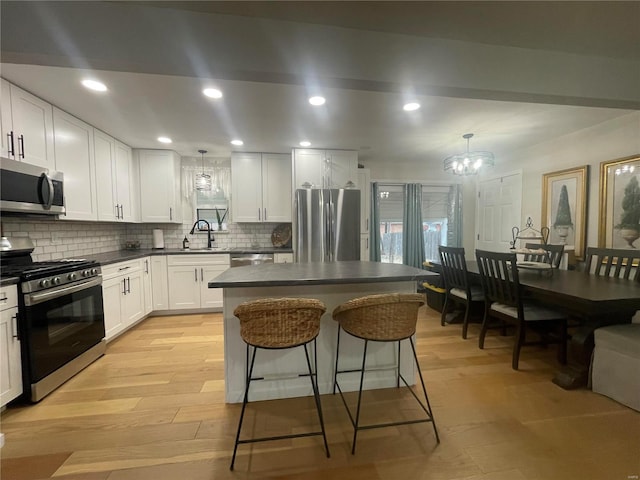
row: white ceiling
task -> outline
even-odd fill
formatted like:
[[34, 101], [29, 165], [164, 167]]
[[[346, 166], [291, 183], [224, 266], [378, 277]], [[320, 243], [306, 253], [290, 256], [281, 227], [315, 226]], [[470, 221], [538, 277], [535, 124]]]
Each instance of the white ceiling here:
[[[317, 4], [280, 2], [180, 2], [150, 2], [114, 3], [54, 2], [21, 4], [2, 1], [2, 76], [136, 148], [164, 148], [154, 139], [163, 134], [175, 140], [171, 147], [184, 156], [197, 156], [198, 148], [209, 150], [208, 156], [228, 156], [230, 150], [287, 152], [301, 140], [309, 140], [313, 147], [357, 149], [362, 162], [431, 162], [439, 169], [443, 158], [466, 148], [461, 134], [473, 131], [472, 149], [494, 151], [497, 164], [508, 159], [509, 153], [631, 113], [640, 103], [640, 82], [616, 85], [617, 77], [604, 81], [597, 71], [578, 85], [565, 80], [576, 72], [562, 70], [568, 57], [573, 62], [633, 70], [640, 60], [640, 32], [619, 27], [636, 13], [637, 2], [627, 2], [627, 10], [615, 2], [584, 2], [563, 2], [576, 5], [573, 11], [557, 7], [554, 16], [532, 15], [531, 2], [516, 2], [529, 9], [530, 24], [521, 16], [522, 28], [516, 30], [510, 22], [518, 12], [509, 4], [502, 19], [478, 16], [482, 3], [495, 14], [496, 2], [421, 2], [388, 8], [393, 2], [322, 2]], [[462, 62], [464, 68], [442, 55], [442, 51], [456, 52], [471, 48], [473, 55], [483, 55], [488, 48], [500, 55], [527, 57], [526, 63], [500, 64]], [[544, 31], [543, 52], [533, 48], [533, 33], [544, 17], [554, 26], [563, 17], [572, 36], [558, 29], [556, 52], [547, 51], [551, 33]], [[558, 66], [538, 78], [515, 74], [508, 69], [526, 71], [528, 58], [541, 58]], [[101, 95], [84, 90], [78, 83], [88, 75], [106, 82], [110, 91]], [[316, 87], [328, 99], [325, 107], [310, 107], [306, 98]], [[221, 100], [205, 99], [200, 90], [213, 84], [225, 93]], [[417, 80], [411, 78], [418, 70], [414, 63], [426, 46], [431, 50]], [[416, 97], [423, 107], [414, 113], [401, 111], [403, 102]], [[13, 15], [22, 15], [25, 34], [11, 28]], [[232, 147], [228, 142], [237, 136], [246, 142], [243, 148]], [[431, 17], [431, 31], [414, 19]], [[441, 23], [457, 19], [459, 23], [445, 32]], [[462, 3], [477, 16], [460, 15]], [[582, 55], [593, 44], [595, 58]], [[500, 23], [507, 20], [509, 26], [498, 36]], [[610, 10], [595, 9], [600, 3], [612, 4]], [[609, 26], [603, 11], [619, 24]], [[457, 81], [456, 72], [465, 71], [464, 81]], [[457, 30], [465, 43], [453, 39]], [[288, 29], [296, 30], [296, 36], [282, 33]], [[424, 39], [431, 32], [440, 39]], [[473, 58], [461, 53], [458, 60]]]

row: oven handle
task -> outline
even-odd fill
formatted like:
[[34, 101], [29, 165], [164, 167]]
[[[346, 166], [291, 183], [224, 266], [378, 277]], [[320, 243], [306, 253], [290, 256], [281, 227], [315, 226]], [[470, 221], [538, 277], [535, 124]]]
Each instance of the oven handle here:
[[102, 276], [97, 276], [85, 282], [43, 293], [34, 293], [25, 295], [24, 300], [25, 306], [31, 306], [50, 300], [57, 298], [89, 288], [100, 285], [102, 282]]

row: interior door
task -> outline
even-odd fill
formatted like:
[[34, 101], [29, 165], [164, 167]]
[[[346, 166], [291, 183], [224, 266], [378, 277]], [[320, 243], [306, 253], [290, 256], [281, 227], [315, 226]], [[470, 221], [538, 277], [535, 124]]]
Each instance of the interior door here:
[[510, 247], [510, 242], [512, 238], [512, 227], [521, 225], [522, 176], [521, 172], [478, 181], [478, 203], [476, 225], [476, 248], [491, 251], [507, 251]]

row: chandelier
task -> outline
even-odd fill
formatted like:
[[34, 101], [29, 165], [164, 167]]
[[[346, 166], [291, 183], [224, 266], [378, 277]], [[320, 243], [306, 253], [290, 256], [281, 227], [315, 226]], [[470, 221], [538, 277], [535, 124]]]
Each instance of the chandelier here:
[[204, 154], [208, 152], [205, 150], [198, 150], [202, 157], [202, 173], [197, 173], [195, 176], [195, 186], [196, 190], [201, 191], [211, 191], [212, 185], [212, 181], [211, 176], [204, 172]]
[[477, 174], [482, 166], [494, 166], [494, 157], [493, 153], [485, 151], [469, 151], [469, 140], [473, 137], [474, 133], [468, 133], [463, 135], [463, 138], [467, 140], [467, 151], [464, 153], [454, 155], [447, 157], [444, 161], [444, 170], [452, 172], [454, 174], [464, 176]]

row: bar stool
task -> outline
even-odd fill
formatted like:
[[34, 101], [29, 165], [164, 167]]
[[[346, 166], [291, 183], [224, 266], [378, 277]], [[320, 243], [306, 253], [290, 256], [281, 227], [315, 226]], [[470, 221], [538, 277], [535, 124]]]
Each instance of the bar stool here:
[[[432, 423], [437, 442], [440, 442], [412, 337], [416, 329], [418, 310], [424, 303], [423, 296], [419, 294], [410, 294], [392, 293], [371, 295], [354, 299], [340, 305], [333, 310], [333, 319], [339, 322], [334, 377], [333, 394], [338, 389], [354, 429], [352, 454], [355, 454], [357, 435], [359, 430], [426, 422]], [[362, 391], [366, 364], [367, 346], [370, 341], [383, 342], [398, 342], [398, 364], [392, 368], [397, 370], [396, 387], [400, 387], [400, 378], [426, 414], [426, 418], [396, 422], [365, 425], [360, 425]], [[339, 370], [340, 333], [341, 329], [353, 336], [365, 340], [361, 369]], [[401, 340], [409, 339], [426, 402], [426, 406], [411, 388], [400, 372]], [[354, 417], [346, 402], [338, 381], [338, 375], [351, 372], [361, 372], [356, 413]]]
[[[240, 335], [245, 342], [248, 367], [246, 385], [230, 469], [233, 470], [238, 446], [240, 444], [318, 435], [322, 435], [327, 457], [330, 457], [326, 436], [317, 382], [317, 369], [316, 338], [319, 332], [321, 315], [327, 310], [325, 306], [320, 300], [301, 298], [268, 298], [246, 302], [240, 305], [234, 310], [234, 314], [240, 321]], [[304, 348], [308, 372], [298, 376], [309, 376], [311, 382], [321, 430], [317, 431], [260, 438], [240, 439], [241, 432], [251, 381], [261, 380], [261, 377], [253, 377], [253, 371], [257, 349], [287, 349], [301, 346]], [[307, 346], [313, 341], [314, 369], [312, 367]]]

